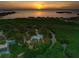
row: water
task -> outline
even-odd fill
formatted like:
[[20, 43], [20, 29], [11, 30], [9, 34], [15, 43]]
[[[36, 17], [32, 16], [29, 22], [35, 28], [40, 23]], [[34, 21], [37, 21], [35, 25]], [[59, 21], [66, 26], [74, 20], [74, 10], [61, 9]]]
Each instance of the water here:
[[15, 10], [16, 13], [14, 14], [12, 14], [2, 17], [2, 19], [8, 19], [21, 18], [34, 17], [62, 17], [66, 18], [70, 17], [74, 17], [78, 16], [77, 13], [79, 13], [79, 11], [77, 10], [64, 10], [67, 11], [71, 11], [73, 13], [68, 14], [70, 13], [62, 13], [64, 14], [60, 13], [55, 13], [58, 11], [65, 11], [63, 10]]

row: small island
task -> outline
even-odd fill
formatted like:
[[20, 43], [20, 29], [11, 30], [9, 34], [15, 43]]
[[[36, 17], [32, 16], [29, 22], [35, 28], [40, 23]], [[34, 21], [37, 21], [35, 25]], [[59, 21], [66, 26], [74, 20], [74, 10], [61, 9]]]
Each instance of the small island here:
[[69, 11], [57, 11], [59, 12], [55, 12], [58, 13], [73, 13]]
[[5, 16], [7, 15], [17, 13], [13, 11], [7, 11], [9, 12], [4, 12], [0, 13], [0, 17]]
[[79, 14], [79, 13], [77, 14], [78, 16]]

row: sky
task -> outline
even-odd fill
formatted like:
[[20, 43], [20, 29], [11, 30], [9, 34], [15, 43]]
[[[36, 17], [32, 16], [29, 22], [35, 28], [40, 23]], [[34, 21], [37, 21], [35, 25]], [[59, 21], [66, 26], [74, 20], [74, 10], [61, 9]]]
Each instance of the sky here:
[[58, 1], [60, 2], [56, 1], [58, 2], [54, 1], [3, 1], [5, 2], [1, 1], [0, 2], [0, 9], [79, 9], [79, 2], [78, 1], [74, 1], [73, 3], [73, 1], [71, 2], [67, 1], [69, 2], [65, 1]]

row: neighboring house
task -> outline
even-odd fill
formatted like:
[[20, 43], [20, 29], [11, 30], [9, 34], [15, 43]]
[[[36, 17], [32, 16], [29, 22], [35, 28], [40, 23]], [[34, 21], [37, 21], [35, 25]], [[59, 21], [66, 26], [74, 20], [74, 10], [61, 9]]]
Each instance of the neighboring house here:
[[0, 54], [10, 54], [9, 47], [9, 45], [14, 44], [15, 44], [15, 40], [7, 40], [6, 36], [3, 34], [3, 31], [0, 31]]
[[15, 44], [15, 40], [5, 40], [7, 41], [3, 44], [0, 44], [0, 54], [10, 54], [9, 45], [11, 45]]
[[0, 54], [9, 54], [10, 53], [8, 43], [4, 43], [6, 44], [0, 44]]

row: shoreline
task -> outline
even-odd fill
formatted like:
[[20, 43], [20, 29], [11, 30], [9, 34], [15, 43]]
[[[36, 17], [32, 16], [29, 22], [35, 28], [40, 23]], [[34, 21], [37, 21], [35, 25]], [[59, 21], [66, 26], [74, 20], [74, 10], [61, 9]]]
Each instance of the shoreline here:
[[26, 20], [27, 21], [32, 20], [36, 21], [34, 20], [52, 20], [61, 21], [68, 22], [72, 22], [78, 24], [79, 24], [79, 16], [77, 17], [71, 17], [67, 18], [59, 17], [30, 17], [24, 18], [20, 18], [8, 19], [0, 19], [1, 20], [19, 20], [17, 21], [22, 20]]
[[[41, 17], [37, 16], [38, 17], [34, 17], [28, 16], [30, 17], [18, 18], [5, 18], [8, 19], [24, 19], [33, 18], [37, 19], [35, 18], [59, 18], [60, 19], [61, 18], [66, 19], [75, 18], [79, 18], [79, 16], [71, 17], [52, 17], [54, 16], [50, 17], [52, 16]], [[1, 19], [6, 19], [4, 18], [0, 18]]]

